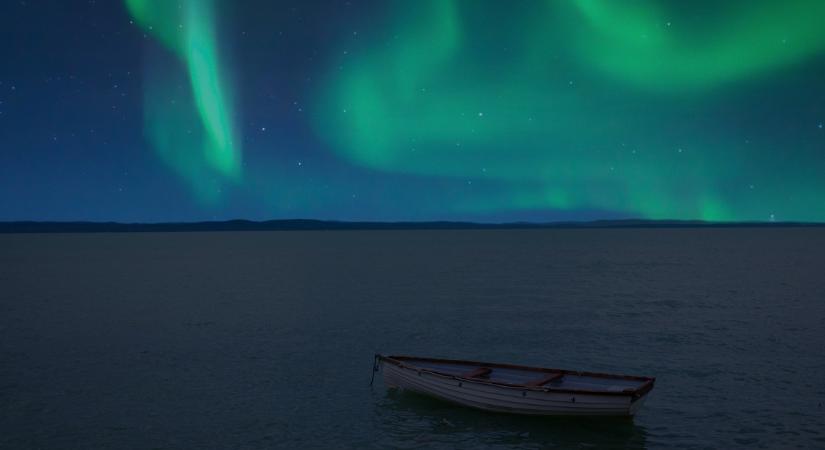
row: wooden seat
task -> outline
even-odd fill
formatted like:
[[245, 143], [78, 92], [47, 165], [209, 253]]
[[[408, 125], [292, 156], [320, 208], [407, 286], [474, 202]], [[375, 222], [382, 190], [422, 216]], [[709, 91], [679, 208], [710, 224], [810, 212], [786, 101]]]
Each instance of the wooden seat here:
[[487, 367], [480, 367], [472, 371], [468, 372], [461, 375], [462, 377], [471, 378], [480, 378], [489, 375], [492, 371], [492, 369]]
[[530, 381], [524, 384], [527, 386], [534, 387], [539, 387], [559, 379], [563, 377], [563, 373], [557, 372], [555, 373], [547, 373], [544, 377]]

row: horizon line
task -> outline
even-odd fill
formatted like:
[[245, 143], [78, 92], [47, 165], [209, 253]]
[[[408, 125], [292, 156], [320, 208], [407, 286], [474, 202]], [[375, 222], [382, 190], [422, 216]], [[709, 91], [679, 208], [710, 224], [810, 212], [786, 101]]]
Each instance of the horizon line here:
[[352, 221], [329, 219], [309, 219], [294, 218], [261, 220], [237, 219], [179, 222], [130, 222], [77, 220], [73, 221], [42, 221], [32, 220], [0, 221], [0, 233], [22, 233], [99, 232], [175, 232], [198, 231], [242, 231], [337, 230], [445, 230], [500, 229], [627, 228], [737, 228], [806, 227], [825, 227], [825, 222], [787, 221], [707, 221], [699, 219], [602, 219], [578, 221], [550, 221], [546, 222], [528, 221], [489, 222], [449, 220]]

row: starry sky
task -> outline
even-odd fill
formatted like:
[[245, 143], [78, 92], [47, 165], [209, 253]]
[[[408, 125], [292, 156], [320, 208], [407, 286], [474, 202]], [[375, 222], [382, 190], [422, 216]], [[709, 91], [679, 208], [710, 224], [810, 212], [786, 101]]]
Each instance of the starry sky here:
[[0, 220], [82, 220], [136, 222], [300, 218], [395, 221], [400, 220], [550, 221], [631, 218], [730, 221], [824, 221], [825, 209], [825, 2], [818, 0], [693, 0], [541, 0], [512, 2], [477, 0], [281, 0], [6, 0], [0, 6]]

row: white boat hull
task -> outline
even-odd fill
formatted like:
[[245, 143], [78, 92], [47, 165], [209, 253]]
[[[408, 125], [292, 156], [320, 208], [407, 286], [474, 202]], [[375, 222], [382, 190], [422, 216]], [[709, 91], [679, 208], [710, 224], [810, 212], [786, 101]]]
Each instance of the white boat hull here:
[[556, 392], [538, 388], [503, 386], [484, 382], [457, 378], [446, 375], [393, 364], [381, 361], [385, 384], [391, 388], [400, 388], [437, 398], [454, 403], [487, 411], [531, 415], [554, 415], [619, 416], [632, 416], [639, 410], [647, 395], [638, 398], [628, 395], [603, 395], [584, 393]]

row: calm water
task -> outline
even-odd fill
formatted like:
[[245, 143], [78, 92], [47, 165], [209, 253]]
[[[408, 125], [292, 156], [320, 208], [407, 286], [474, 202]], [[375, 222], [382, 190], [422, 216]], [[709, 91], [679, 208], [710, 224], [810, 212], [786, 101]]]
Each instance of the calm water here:
[[[825, 447], [825, 229], [670, 229], [660, 230], [388, 231], [45, 235], [0, 235], [0, 448], [500, 448]], [[368, 388], [374, 351], [486, 360], [657, 376], [657, 386], [636, 420], [524, 418], [471, 411], [411, 394], [389, 394], [380, 381]]]

